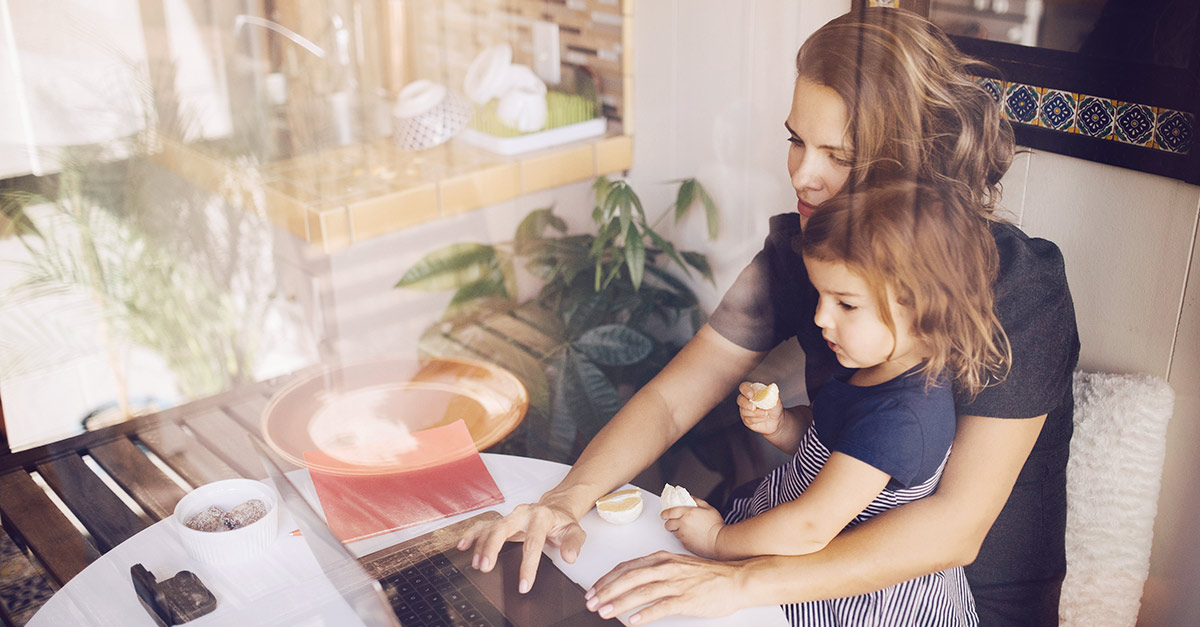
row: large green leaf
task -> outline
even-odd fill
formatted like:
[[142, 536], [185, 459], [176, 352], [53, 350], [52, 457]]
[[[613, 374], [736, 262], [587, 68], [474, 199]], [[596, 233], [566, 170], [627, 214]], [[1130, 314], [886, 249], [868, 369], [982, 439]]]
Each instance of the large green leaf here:
[[705, 209], [706, 220], [708, 233], [710, 240], [717, 240], [719, 233], [719, 213], [715, 203], [704, 187], [697, 181], [695, 185], [697, 193]]
[[686, 263], [701, 273], [701, 275], [711, 283], [715, 285], [715, 281], [712, 269], [706, 256], [700, 253], [692, 251], [682, 251], [681, 254]]
[[606, 290], [611, 286], [613, 281], [619, 274], [623, 266], [622, 262], [614, 262], [609, 267], [608, 271], [604, 274], [603, 279], [598, 282], [596, 289], [597, 292], [602, 292]]
[[630, 279], [635, 291], [640, 288], [645, 266], [646, 255], [641, 233], [639, 233], [636, 225], [630, 223], [625, 239], [624, 253], [625, 261], [629, 269]]
[[560, 233], [565, 233], [567, 227], [565, 221], [553, 214], [553, 207], [547, 207], [531, 211], [522, 221], [516, 231], [514, 238], [514, 250], [519, 254], [529, 254], [532, 244], [541, 239], [548, 227], [553, 229]]
[[692, 289], [684, 282], [667, 270], [658, 266], [648, 265], [647, 272], [653, 277], [655, 281], [661, 283], [665, 288], [674, 293], [677, 294], [687, 302], [688, 306], [696, 304], [698, 301]]
[[592, 190], [597, 206], [600, 206], [608, 196], [609, 190], [613, 183], [605, 176], [601, 175], [596, 178], [592, 185]]
[[607, 366], [622, 366], [635, 363], [645, 358], [653, 348], [653, 342], [643, 334], [628, 326], [621, 324], [607, 324], [592, 328], [572, 342], [572, 347], [599, 364]]
[[675, 207], [674, 218], [677, 223], [685, 216], [688, 210], [693, 204], [695, 197], [696, 181], [693, 179], [684, 179], [680, 183], [675, 202]]
[[591, 256], [598, 259], [602, 257], [606, 249], [615, 238], [622, 232], [618, 223], [614, 222], [608, 222], [599, 228], [590, 248], [590, 252]]
[[577, 293], [573, 299], [566, 303], [568, 307], [563, 312], [566, 325], [566, 338], [577, 338], [586, 331], [602, 323], [608, 304], [604, 294], [594, 293]]
[[602, 371], [576, 351], [567, 351], [556, 365], [557, 375], [554, 380], [552, 431], [552, 443], [556, 446], [566, 446], [569, 436], [572, 447], [577, 432], [582, 433], [586, 440], [597, 432], [613, 417], [620, 407], [620, 399], [615, 388]]
[[615, 187], [611, 193], [613, 197], [617, 199], [616, 203], [619, 210], [619, 223], [620, 227], [619, 232], [623, 233], [627, 233], [633, 218], [632, 213], [632, 203], [629, 198], [629, 188], [623, 185], [620, 187]]
[[652, 244], [664, 252], [681, 267], [688, 276], [690, 276], [690, 272], [684, 261], [677, 252], [673, 244], [648, 227], [645, 234], [650, 237]]
[[455, 293], [447, 308], [454, 308], [474, 300], [490, 296], [495, 296], [505, 298], [509, 297], [503, 277], [497, 275], [498, 273], [459, 288]]
[[468, 242], [452, 244], [429, 253], [410, 268], [394, 286], [398, 288], [408, 288], [429, 291], [439, 291], [463, 287], [491, 275], [497, 264], [495, 248], [491, 246]]
[[646, 221], [644, 208], [639, 197], [633, 189], [625, 182], [625, 186], [630, 201], [637, 212], [639, 221], [645, 223]]
[[517, 275], [515, 267], [515, 262], [513, 254], [502, 250], [496, 250], [496, 269], [495, 274], [499, 276], [504, 287], [504, 291], [506, 296], [513, 299], [517, 298], [518, 290]]

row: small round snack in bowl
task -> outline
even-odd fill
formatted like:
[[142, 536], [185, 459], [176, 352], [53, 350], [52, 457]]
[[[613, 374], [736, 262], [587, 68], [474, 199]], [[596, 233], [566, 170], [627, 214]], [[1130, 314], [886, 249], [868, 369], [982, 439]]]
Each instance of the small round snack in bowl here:
[[277, 538], [279, 529], [278, 498], [273, 488], [262, 482], [248, 479], [228, 479], [200, 486], [183, 497], [176, 506], [172, 518], [173, 524], [184, 547], [191, 557], [209, 564], [223, 564], [247, 560], [267, 549]]
[[639, 489], [634, 488], [616, 491], [596, 501], [597, 512], [601, 519], [612, 524], [627, 524], [637, 519], [643, 511], [643, 501]]

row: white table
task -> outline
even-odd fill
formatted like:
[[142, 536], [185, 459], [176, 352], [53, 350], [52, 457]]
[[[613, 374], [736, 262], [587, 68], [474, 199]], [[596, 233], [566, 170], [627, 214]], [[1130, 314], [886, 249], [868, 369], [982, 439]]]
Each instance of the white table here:
[[[184, 569], [196, 573], [218, 599], [218, 610], [187, 624], [199, 627], [246, 625], [342, 626], [361, 624], [325, 578], [303, 538], [289, 534], [295, 527], [290, 515], [283, 510], [279, 540], [262, 557], [237, 565], [211, 566], [190, 559], [168, 521], [160, 521], [116, 547], [84, 569], [42, 607], [28, 625], [32, 627], [57, 627], [68, 625], [151, 627], [155, 624], [137, 600], [130, 578], [129, 567], [140, 562], [161, 581]], [[593, 510], [580, 522], [589, 536], [575, 564], [563, 563], [555, 548], [547, 548], [546, 552], [572, 580], [587, 588], [618, 563], [659, 550], [687, 553], [680, 543], [664, 529], [658, 516], [659, 496], [642, 491], [646, 509], [636, 522], [619, 526], [601, 521]], [[554, 462], [506, 455], [482, 454], [483, 459], [506, 500], [492, 509], [506, 514], [518, 504], [533, 501], [564, 477], [569, 467]], [[712, 625], [769, 627], [789, 624], [778, 606], [751, 608], [725, 618], [708, 620], [673, 617], [654, 623], [663, 626]], [[479, 511], [472, 512], [353, 543], [349, 547], [359, 557], [475, 514]], [[314, 489], [306, 471], [293, 471], [291, 478], [300, 485], [310, 503], [317, 503]]]

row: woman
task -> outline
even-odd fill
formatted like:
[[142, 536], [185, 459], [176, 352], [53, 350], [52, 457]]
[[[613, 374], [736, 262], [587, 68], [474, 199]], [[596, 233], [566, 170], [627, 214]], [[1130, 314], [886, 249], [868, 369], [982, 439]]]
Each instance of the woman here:
[[[787, 167], [798, 199], [796, 212], [773, 217], [765, 246], [740, 276], [707, 323], [661, 373], [641, 390], [590, 444], [564, 480], [534, 504], [518, 506], [506, 519], [467, 534], [459, 548], [475, 547], [474, 565], [488, 571], [506, 540], [525, 541], [520, 590], [529, 590], [536, 573], [537, 556], [546, 541], [558, 546], [567, 561], [574, 561], [585, 539], [577, 522], [600, 496], [634, 477], [704, 416], [775, 346], [795, 336], [806, 353], [806, 383], [812, 399], [832, 373], [834, 358], [813, 320], [817, 299], [792, 242], [822, 203], [842, 191], [894, 178], [929, 180], [987, 217], [1014, 150], [1011, 130], [990, 98], [969, 76], [970, 60], [959, 53], [939, 29], [917, 15], [894, 9], [868, 9], [839, 17], [817, 31], [800, 49], [792, 108], [785, 123], [790, 144]], [[1060, 253], [1052, 243], [1028, 238], [1014, 227], [997, 224], [992, 230], [1001, 260], [995, 291], [997, 314], [1012, 346], [1012, 367], [1005, 381], [956, 406], [959, 417], [953, 448], [936, 494], [889, 511], [839, 535], [820, 552], [801, 556], [767, 556], [728, 564], [662, 552], [618, 566], [588, 591], [589, 607], [608, 617], [649, 603], [630, 620], [639, 624], [670, 614], [717, 616], [748, 606], [792, 603], [862, 594], [958, 565], [964, 565], [983, 625], [1056, 624], [1059, 587], [1064, 574], [1065, 468], [1071, 429], [1071, 377], [1078, 355], [1078, 335]]]

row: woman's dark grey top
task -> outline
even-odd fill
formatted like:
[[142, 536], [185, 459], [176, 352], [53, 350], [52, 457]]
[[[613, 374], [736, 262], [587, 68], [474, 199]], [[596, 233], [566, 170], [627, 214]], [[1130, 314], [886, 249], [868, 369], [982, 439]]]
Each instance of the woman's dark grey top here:
[[[1061, 253], [1053, 242], [1028, 236], [1015, 226], [997, 223], [991, 228], [999, 251], [1000, 269], [995, 288], [996, 311], [1012, 347], [1012, 369], [1003, 383], [985, 389], [971, 403], [957, 402], [958, 414], [1017, 419], [1047, 415], [1046, 423], [1005, 507], [987, 537], [975, 562], [966, 571], [977, 600], [987, 587], [1049, 581], [1060, 582], [1065, 570], [1064, 540], [1066, 512], [1065, 471], [1072, 428], [1072, 377], [1080, 349], [1074, 311]], [[764, 247], [740, 275], [709, 319], [709, 324], [724, 337], [749, 350], [766, 351], [794, 337], [806, 353], [806, 384], [810, 398], [815, 398], [822, 385], [840, 368], [813, 320], [818, 297], [809, 280], [794, 240], [801, 230], [799, 214], [774, 215]]]

